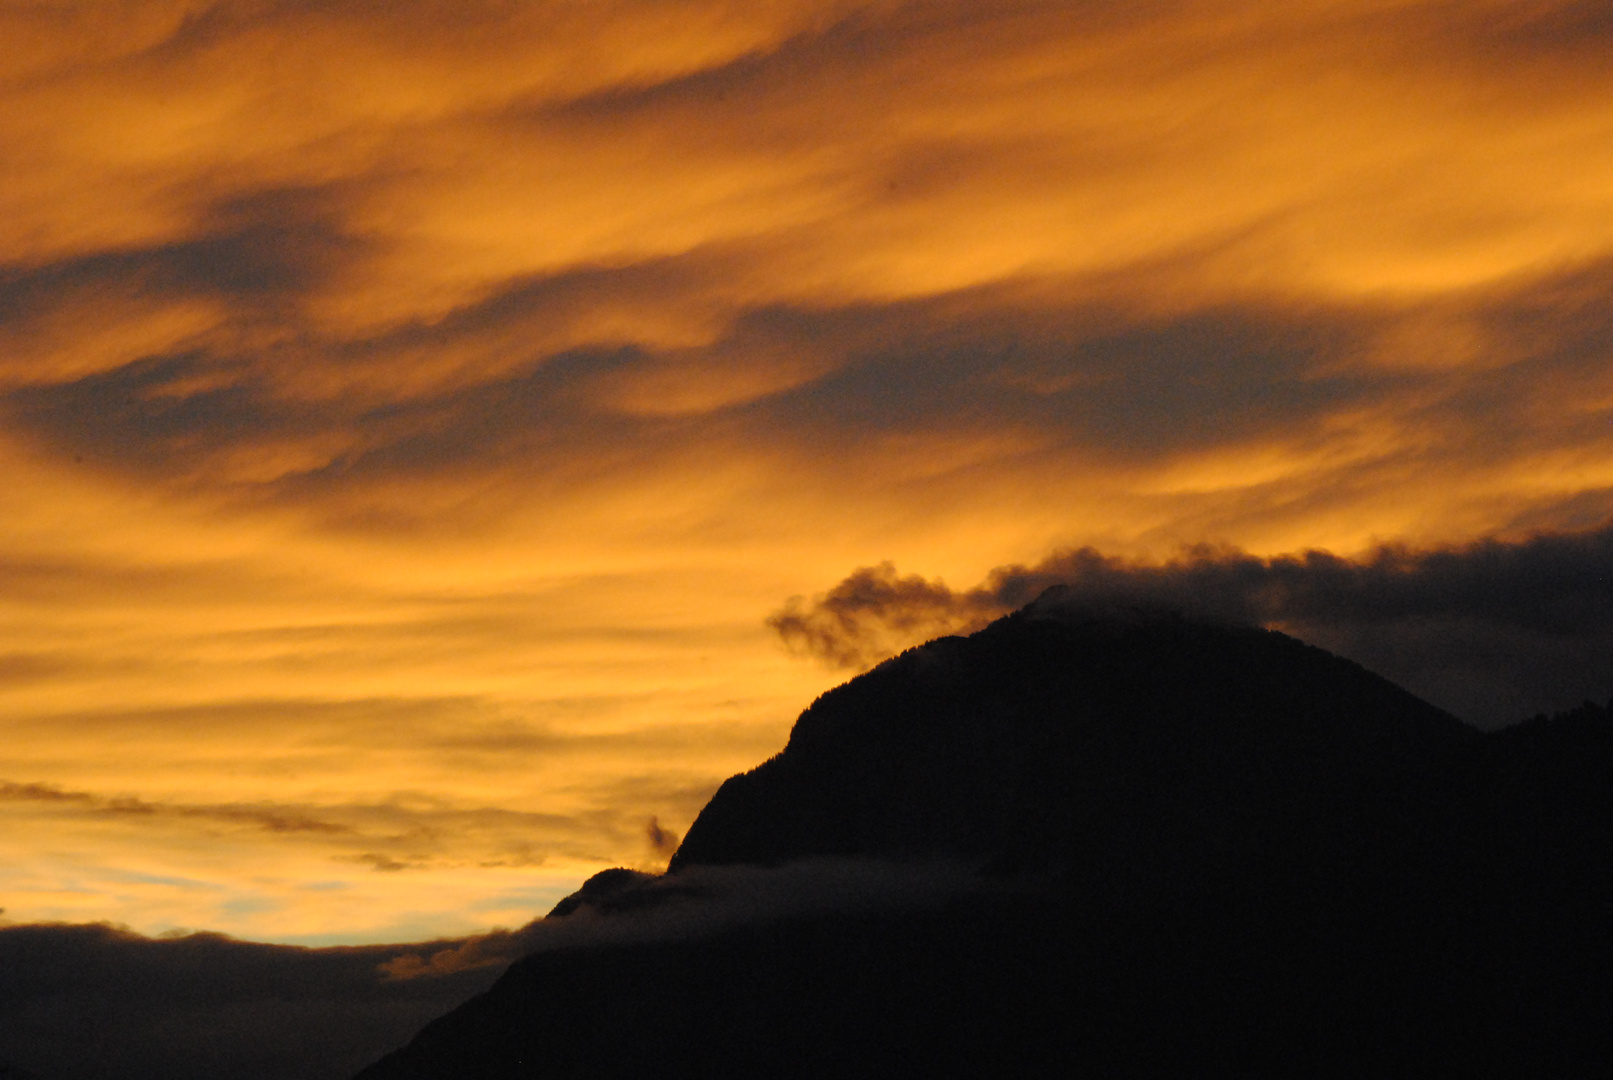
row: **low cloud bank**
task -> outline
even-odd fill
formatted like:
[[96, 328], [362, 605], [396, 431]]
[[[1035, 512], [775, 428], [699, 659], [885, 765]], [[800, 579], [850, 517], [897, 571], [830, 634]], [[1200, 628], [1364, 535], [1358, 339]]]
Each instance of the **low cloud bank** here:
[[[109, 925], [53, 925], [0, 926], [0, 1076], [6, 1065], [45, 1080], [340, 1080], [412, 1037], [421, 1026], [489, 986], [516, 952], [513, 933], [455, 942], [317, 949], [246, 942], [211, 933], [151, 939]], [[424, 953], [474, 949], [478, 962], [438, 965], [434, 978], [402, 980], [387, 977], [380, 966]]]
[[655, 941], [690, 940], [719, 933], [734, 927], [828, 913], [854, 913], [931, 906], [987, 887], [969, 867], [947, 860], [893, 862], [877, 858], [804, 858], [779, 866], [686, 866], [674, 874], [657, 875], [618, 868], [602, 872], [557, 906], [551, 918], [539, 919], [514, 932], [496, 932], [437, 948], [397, 946], [406, 952], [380, 965], [387, 979], [402, 980], [453, 974], [479, 965], [506, 963], [520, 956], [548, 950]]
[[1489, 539], [1462, 546], [1422, 549], [1387, 544], [1353, 560], [1320, 550], [1263, 558], [1234, 549], [1192, 548], [1163, 563], [1107, 557], [1091, 548], [1056, 553], [1038, 564], [1001, 566], [973, 589], [953, 590], [940, 581], [899, 574], [891, 564], [861, 568], [812, 601], [794, 597], [767, 622], [792, 649], [839, 668], [864, 668], [932, 636], [973, 631], [1057, 585], [1067, 587], [1069, 601], [1171, 608], [1202, 618], [1273, 627], [1355, 660], [1473, 723], [1487, 728], [1613, 694], [1613, 528], [1612, 524], [1589, 532], [1540, 535], [1517, 542]]
[[777, 868], [695, 868], [676, 877], [646, 878], [627, 902], [582, 906], [565, 918], [539, 919], [517, 930], [428, 943], [328, 948], [258, 944], [209, 933], [150, 939], [107, 924], [0, 926], [0, 1076], [8, 1066], [42, 1077], [82, 1080], [342, 1080], [414, 1036], [425, 1024], [490, 986], [508, 963], [529, 953], [550, 949], [702, 937], [740, 925], [830, 911], [853, 912], [938, 903], [980, 886], [964, 869], [948, 864], [899, 865], [867, 860], [814, 860]]

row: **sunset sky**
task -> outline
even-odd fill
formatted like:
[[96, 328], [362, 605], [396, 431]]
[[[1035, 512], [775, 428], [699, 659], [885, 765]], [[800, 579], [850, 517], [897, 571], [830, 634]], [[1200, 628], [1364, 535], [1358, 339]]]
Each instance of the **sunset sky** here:
[[0, 0], [0, 921], [115, 921], [147, 934], [194, 927], [279, 943], [400, 941], [526, 923], [598, 868], [665, 864], [648, 823], [681, 834], [720, 780], [777, 752], [800, 708], [849, 673], [790, 650], [768, 618], [880, 563], [964, 590], [1081, 546], [1149, 566], [1199, 544], [1263, 559], [1315, 549], [1358, 560], [1388, 544], [1424, 552], [1593, 532], [1613, 518], [1613, 12], [1599, 0], [1134, 0], [866, 3], [853, 0]]

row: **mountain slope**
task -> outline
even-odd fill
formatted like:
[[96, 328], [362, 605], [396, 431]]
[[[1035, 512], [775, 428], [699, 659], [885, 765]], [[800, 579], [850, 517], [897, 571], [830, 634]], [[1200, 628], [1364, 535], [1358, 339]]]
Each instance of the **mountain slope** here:
[[946, 638], [924, 645], [825, 695], [801, 716], [780, 756], [725, 783], [698, 817], [672, 862], [672, 870], [695, 864], [772, 863], [812, 855], [954, 855], [1006, 870], [1064, 873], [1092, 867], [1179, 860], [1185, 870], [1216, 858], [1253, 856], [1269, 845], [1322, 839], [1261, 831], [1343, 822], [1360, 802], [1419, 762], [1477, 736], [1462, 723], [1354, 664], [1272, 631], [1192, 623], [1170, 613], [1098, 610], [1065, 604], [1057, 591], [968, 638]]
[[[1115, 1076], [1235, 1071], [1302, 1075], [1423, 1074], [1595, 1075], [1608, 1062], [1599, 1035], [1606, 1012], [1613, 728], [1599, 707], [1485, 736], [1355, 665], [1270, 631], [1202, 624], [1161, 613], [1082, 608], [1057, 592], [968, 638], [939, 639], [826, 694], [803, 714], [782, 754], [723, 785], [691, 829], [664, 879], [602, 881], [561, 907], [602, 931], [600, 944], [538, 953], [514, 965], [491, 991], [431, 1025], [412, 1043], [362, 1074], [366, 1080], [645, 1076], [1025, 1076], [1086, 1070]], [[717, 902], [711, 881], [766, 878], [765, 868], [831, 866], [823, 859], [887, 864], [889, 874], [920, 874], [937, 859], [969, 870], [974, 887], [921, 902], [758, 909], [746, 922], [685, 920], [678, 932], [617, 933], [659, 910], [695, 914]]]

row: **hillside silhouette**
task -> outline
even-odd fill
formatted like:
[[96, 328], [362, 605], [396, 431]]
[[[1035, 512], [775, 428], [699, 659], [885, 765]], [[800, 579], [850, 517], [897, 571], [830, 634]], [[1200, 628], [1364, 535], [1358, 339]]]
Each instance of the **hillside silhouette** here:
[[670, 932], [649, 930], [525, 957], [496, 984], [360, 1075], [365, 1079], [680, 1076], [989, 1076], [1206, 1074], [1591, 1076], [1605, 1073], [1613, 821], [1613, 723], [1599, 705], [1483, 735], [1357, 665], [1272, 631], [1189, 620], [1169, 612], [1083, 605], [1058, 589], [968, 638], [944, 638], [912, 650], [822, 696], [800, 718], [780, 755], [723, 784], [691, 828], [663, 878], [606, 872], [550, 916], [626, 929], [658, 911], [699, 912], [715, 880], [764, 879], [779, 868], [866, 864], [896, 876], [950, 866], [971, 884], [932, 899], [768, 909], [767, 891], [755, 890], [756, 918]]

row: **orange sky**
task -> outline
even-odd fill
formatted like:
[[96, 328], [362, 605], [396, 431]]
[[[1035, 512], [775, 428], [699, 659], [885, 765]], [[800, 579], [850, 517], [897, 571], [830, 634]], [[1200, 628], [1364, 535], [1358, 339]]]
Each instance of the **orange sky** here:
[[603, 865], [653, 863], [648, 818], [681, 832], [720, 779], [775, 752], [799, 708], [842, 676], [790, 657], [763, 622], [779, 604], [881, 560], [965, 586], [1000, 564], [1079, 544], [1145, 557], [1208, 541], [1268, 554], [1313, 546], [1350, 554], [1380, 540], [1434, 543], [1592, 526], [1613, 510], [1613, 22], [1602, 3], [1369, 1], [1083, 3], [535, 2], [8, 0], [0, 4], [0, 899], [5, 919], [116, 920], [150, 933], [184, 925], [277, 941], [399, 940], [524, 922]]

